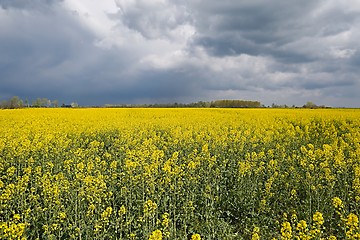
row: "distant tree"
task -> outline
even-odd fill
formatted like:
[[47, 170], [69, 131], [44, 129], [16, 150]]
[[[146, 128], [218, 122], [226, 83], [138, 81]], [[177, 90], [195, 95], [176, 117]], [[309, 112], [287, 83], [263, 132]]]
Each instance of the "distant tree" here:
[[[46, 98], [42, 98], [41, 101], [41, 107], [48, 107], [49, 103], [49, 100]], [[51, 101], [50, 102], [51, 104]]]
[[29, 107], [29, 101], [26, 97], [24, 104], [25, 104], [25, 107]]
[[0, 108], [5, 109], [13, 109], [20, 108], [24, 107], [24, 104], [22, 99], [17, 96], [13, 96], [8, 100], [3, 100], [0, 104]]
[[237, 100], [217, 100], [213, 102], [212, 101], [211, 106], [215, 107], [224, 108], [257, 108], [261, 107], [261, 103], [257, 101], [253, 101]]
[[302, 107], [307, 108], [317, 108], [317, 105], [310, 101], [309, 101]]
[[56, 108], [59, 106], [58, 100], [53, 100], [52, 102], [52, 106]]
[[10, 108], [9, 107], [9, 102], [7, 100], [3, 100], [2, 102], [1, 100], [0, 107], [2, 109]]
[[13, 109], [15, 108], [19, 108], [23, 107], [23, 101], [17, 96], [13, 96], [9, 101], [9, 108]]
[[38, 98], [32, 102], [32, 106], [35, 107], [41, 107], [41, 104], [42, 102], [40, 98]]

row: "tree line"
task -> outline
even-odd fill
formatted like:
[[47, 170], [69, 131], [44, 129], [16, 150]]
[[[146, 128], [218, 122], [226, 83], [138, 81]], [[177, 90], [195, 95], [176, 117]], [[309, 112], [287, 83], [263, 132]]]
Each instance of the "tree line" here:
[[277, 105], [279, 104], [272, 103], [271, 108], [300, 108], [315, 109], [319, 109], [332, 108], [324, 105], [316, 105], [315, 103], [308, 101], [310, 102], [308, 102], [301, 107], [295, 106], [296, 105], [289, 106], [285, 104], [283, 105]]
[[174, 102], [176, 103], [156, 104], [124, 104], [116, 105], [108, 104], [103, 106], [103, 107], [114, 108], [256, 108], [263, 107], [260, 102], [256, 101], [236, 100], [218, 100], [214, 101], [201, 101], [189, 103], [180, 103]]
[[[256, 108], [263, 107], [260, 102], [256, 101], [236, 100], [217, 100], [215, 101], [203, 101], [188, 103], [178, 103], [156, 104], [129, 104], [111, 105], [109, 104], [100, 107], [124, 108], [173, 108]], [[0, 103], [0, 108], [5, 109], [13, 109], [30, 107], [37, 108], [44, 108], [55, 107], [53, 108], [62, 107], [81, 107], [76, 103], [72, 103], [69, 105], [62, 104], [60, 107], [58, 100], [52, 100], [45, 98], [37, 98], [31, 102], [27, 99], [23, 100], [17, 96], [12, 96], [9, 100], [5, 100]], [[94, 107], [98, 107], [100, 106], [91, 106]]]
[[4, 100], [0, 102], [0, 108], [3, 109], [13, 109], [31, 107], [39, 108], [41, 107], [45, 108], [46, 107], [59, 107], [59, 103], [58, 100], [52, 100], [45, 98], [38, 98], [30, 102], [28, 99], [23, 100], [19, 97], [17, 96], [13, 96], [8, 100]]
[[[259, 101], [239, 100], [217, 100], [213, 101], [201, 101], [189, 103], [180, 103], [152, 104], [121, 104], [117, 105], [109, 104], [101, 106], [84, 106], [87, 107], [94, 107], [117, 108], [265, 108], [266, 106], [262, 105]], [[38, 98], [30, 102], [28, 99], [23, 100], [17, 96], [12, 96], [9, 100], [5, 100], [0, 102], [0, 109], [13, 109], [30, 107], [35, 108], [55, 108], [59, 107], [74, 108], [81, 107], [76, 102], [66, 105], [65, 104], [59, 105], [59, 100], [52, 100], [45, 98]], [[313, 109], [320, 108], [330, 108], [323, 105], [317, 105], [312, 102], [308, 102], [301, 107], [298, 107], [294, 105], [290, 107], [286, 105], [278, 105], [273, 103], [270, 107], [272, 108], [309, 108]]]

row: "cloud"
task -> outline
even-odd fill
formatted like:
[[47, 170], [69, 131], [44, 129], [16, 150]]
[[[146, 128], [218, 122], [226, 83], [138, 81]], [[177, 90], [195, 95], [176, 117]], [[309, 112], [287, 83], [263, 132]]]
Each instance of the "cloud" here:
[[148, 39], [165, 38], [177, 41], [178, 31], [186, 31], [186, 28], [190, 26], [191, 20], [191, 16], [185, 5], [179, 4], [175, 4], [169, 1], [162, 0], [150, 1], [142, 0], [138, 1], [116, 0], [116, 3], [119, 9], [117, 16], [121, 19], [122, 23], [128, 28], [138, 32], [144, 37]]
[[15, 9], [34, 10], [40, 10], [42, 11], [49, 10], [50, 6], [61, 2], [64, 0], [30, 0], [32, 1], [24, 0], [0, 0], [0, 6], [4, 9], [9, 9], [13, 8]]
[[196, 0], [192, 1], [176, 0], [116, 0], [92, 1], [58, 0], [10, 1], [0, 0], [0, 99], [15, 95], [31, 98], [41, 97], [56, 98], [63, 102], [77, 101], [81, 104], [179, 102], [235, 98], [259, 100], [265, 104], [278, 103], [303, 105], [306, 101], [337, 106], [359, 106], [359, 69], [360, 5], [357, 0], [341, 1], [337, 0], [305, 1], [297, 3], [281, 0], [269, 2], [264, 0], [241, 1], [229, 0], [220, 1], [210, 0]]
[[54, 6], [47, 11], [40, 13], [32, 11], [24, 11], [17, 8], [6, 10], [0, 10], [0, 15], [1, 21], [0, 25], [2, 34], [0, 38], [0, 48], [2, 53], [0, 58], [1, 66], [4, 66], [2, 70], [1, 90], [10, 92], [8, 94], [15, 94], [19, 91], [31, 95], [39, 94], [48, 96], [56, 92], [56, 89], [61, 90], [61, 86], [67, 87], [73, 80], [69, 78], [72, 73], [79, 71], [80, 65], [86, 64], [86, 54], [87, 50], [92, 49], [93, 34], [87, 31], [79, 25], [74, 17], [71, 13], [59, 10]]
[[[350, 30], [354, 25], [358, 23], [357, 11], [350, 10], [350, 6], [332, 3], [331, 4], [326, 1], [303, 1], [299, 4], [283, 0], [278, 0], [271, 3], [264, 1], [223, 1], [225, 2], [208, 1], [206, 5], [202, 5], [203, 1], [196, 1], [195, 7], [198, 8], [196, 20], [198, 19], [197, 25], [198, 35], [196, 43], [204, 46], [210, 53], [218, 56], [239, 54], [262, 55], [268, 55], [286, 61], [303, 62], [312, 61], [319, 58], [320, 51], [327, 51], [326, 47], [318, 48], [323, 39], [331, 44], [335, 43], [342, 44], [346, 44], [346, 40], [340, 35]], [[318, 51], [313, 51], [315, 47]]]

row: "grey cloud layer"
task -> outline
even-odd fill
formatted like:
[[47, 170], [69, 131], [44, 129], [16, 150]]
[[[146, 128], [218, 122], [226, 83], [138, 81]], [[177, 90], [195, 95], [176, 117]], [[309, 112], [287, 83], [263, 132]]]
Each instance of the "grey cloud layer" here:
[[245, 54], [256, 55], [268, 55], [279, 58], [280, 60], [300, 62], [305, 61], [311, 61], [318, 58], [319, 51], [306, 51], [311, 43], [315, 49], [318, 47], [318, 40], [335, 36], [349, 30], [352, 27], [359, 24], [359, 18], [356, 12], [349, 12], [351, 5], [346, 9], [338, 8], [337, 5], [321, 11], [322, 4], [328, 1], [303, 1], [296, 5], [293, 1], [277, 0], [267, 4], [266, 1], [256, 1], [249, 3], [245, 0], [238, 3], [231, 1], [207, 3], [205, 9], [198, 5], [199, 12], [197, 14], [199, 35], [196, 42], [203, 45], [210, 51], [217, 55]]
[[171, 37], [171, 32], [179, 26], [187, 24], [191, 18], [190, 14], [185, 5], [177, 4], [172, 4], [171, 2], [161, 1], [134, 1], [132, 5], [127, 1], [119, 1], [121, 0], [115, 2], [120, 9], [117, 17], [121, 18], [122, 23], [129, 28], [139, 32], [146, 38], [155, 39], [153, 38]]
[[48, 7], [54, 4], [62, 2], [64, 0], [30, 0], [32, 1], [26, 0], [0, 0], [0, 6], [5, 9], [13, 8], [20, 9], [28, 9], [35, 10], [33, 9], [41, 10], [45, 10], [50, 8]]
[[360, 5], [355, 1], [348, 2], [333, 0], [312, 1], [308, 0], [299, 2], [280, 0], [271, 1], [199, 0], [190, 1], [180, 0], [115, 0], [117, 8], [106, 16], [112, 24], [108, 31], [91, 28], [91, 14], [83, 14], [67, 7], [64, 1], [48, 0], [22, 1], [10, 1], [0, 0], [0, 99], [15, 95], [31, 98], [42, 97], [57, 98], [61, 101], [77, 101], [83, 104], [159, 102], [211, 100], [218, 98], [248, 98], [261, 101], [266, 104], [277, 102], [289, 104], [302, 104], [307, 101], [336, 106], [358, 106], [360, 88], [359, 77], [360, 53], [358, 40], [360, 36]]

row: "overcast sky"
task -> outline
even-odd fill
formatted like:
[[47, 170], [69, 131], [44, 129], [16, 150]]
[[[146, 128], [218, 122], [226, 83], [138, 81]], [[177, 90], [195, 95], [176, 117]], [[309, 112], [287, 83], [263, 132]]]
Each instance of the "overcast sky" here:
[[234, 99], [257, 100], [266, 105], [276, 104], [303, 105], [308, 101], [335, 107], [360, 107], [360, 0], [354, 0], [191, 0], [0, 0], [0, 101], [15, 95], [32, 100], [38, 97], [56, 99], [61, 103], [77, 102], [82, 105], [97, 105], [106, 104], [195, 102], [222, 99]]

